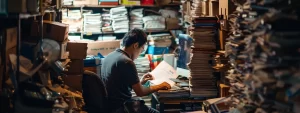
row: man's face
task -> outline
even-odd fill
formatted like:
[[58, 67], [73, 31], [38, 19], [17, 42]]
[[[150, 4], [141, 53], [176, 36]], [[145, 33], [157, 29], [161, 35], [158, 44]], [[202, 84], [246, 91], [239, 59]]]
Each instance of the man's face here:
[[143, 46], [139, 47], [138, 48], [138, 43], [136, 43], [135, 46], [133, 58], [133, 60], [137, 59], [139, 55], [143, 52], [144, 52], [145, 43]]

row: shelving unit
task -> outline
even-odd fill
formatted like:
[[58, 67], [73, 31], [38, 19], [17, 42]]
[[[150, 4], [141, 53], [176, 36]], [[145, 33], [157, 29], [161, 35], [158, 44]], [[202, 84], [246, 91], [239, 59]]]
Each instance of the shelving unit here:
[[[2, 19], [16, 19], [17, 21], [17, 46], [16, 51], [17, 55], [16, 64], [16, 71], [15, 76], [10, 76], [15, 87], [15, 89], [18, 89], [18, 84], [20, 76], [20, 63], [21, 47], [21, 20], [23, 19], [34, 18], [38, 17], [40, 27], [39, 28], [40, 31], [44, 30], [43, 29], [43, 16], [39, 13], [35, 14], [23, 13], [9, 13], [7, 14], [1, 14], [0, 17]], [[40, 35], [41, 40], [39, 41], [43, 41], [43, 35], [42, 31]], [[5, 82], [6, 81], [2, 81], [3, 85]], [[6, 64], [4, 67], [6, 68]], [[3, 78], [2, 80], [4, 80]]]
[[[162, 5], [79, 5], [81, 6], [75, 5], [68, 5], [62, 6], [62, 8], [67, 9], [80, 9], [81, 11], [85, 9], [92, 10], [96, 10], [97, 13], [99, 13], [99, 8], [111, 8], [125, 6], [125, 7], [130, 9], [133, 8], [140, 8], [151, 9], [156, 8], [171, 7], [175, 7], [179, 9], [179, 6], [183, 4], [179, 3], [170, 3], [172, 4]], [[85, 36], [100, 35], [108, 35], [113, 34], [111, 35], [116, 35], [120, 36], [126, 34], [126, 32], [85, 32], [85, 34], [82, 30], [81, 32], [69, 32], [69, 35], [74, 35], [81, 36], [81, 39], [85, 37]], [[148, 30], [144, 32], [151, 34], [152, 33], [170, 33], [170, 30], [166, 29], [164, 30], [153, 30], [150, 31]], [[178, 29], [171, 29], [174, 30], [183, 30], [183, 27], [182, 27]], [[180, 15], [182, 15], [181, 13]]]

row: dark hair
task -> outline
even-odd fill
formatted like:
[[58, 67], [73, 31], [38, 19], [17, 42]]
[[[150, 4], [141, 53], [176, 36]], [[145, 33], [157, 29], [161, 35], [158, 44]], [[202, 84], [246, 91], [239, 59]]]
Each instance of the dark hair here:
[[134, 28], [127, 33], [125, 35], [123, 38], [122, 42], [122, 46], [128, 47], [137, 42], [138, 42], [139, 46], [140, 47], [144, 45], [147, 41], [147, 35], [143, 30], [136, 28]]

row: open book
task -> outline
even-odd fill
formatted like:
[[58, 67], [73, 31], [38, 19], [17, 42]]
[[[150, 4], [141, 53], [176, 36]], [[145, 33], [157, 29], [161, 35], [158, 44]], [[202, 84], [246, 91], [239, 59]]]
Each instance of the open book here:
[[170, 65], [167, 62], [163, 61], [161, 62], [160, 62], [158, 66], [151, 72], [150, 73], [154, 78], [155, 79], [150, 81], [150, 82], [155, 85], [158, 85], [164, 82], [166, 82], [170, 84], [172, 88], [175, 84], [176, 83], [169, 79], [172, 78], [176, 79], [178, 76], [178, 75], [175, 69]]

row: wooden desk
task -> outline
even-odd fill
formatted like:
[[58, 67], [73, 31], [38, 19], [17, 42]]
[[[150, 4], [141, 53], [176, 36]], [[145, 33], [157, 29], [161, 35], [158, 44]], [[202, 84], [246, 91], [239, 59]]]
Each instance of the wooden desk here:
[[176, 104], [180, 105], [180, 103], [191, 103], [202, 102], [207, 99], [199, 99], [187, 97], [159, 97], [157, 93], [153, 93], [151, 99], [151, 107], [155, 109], [157, 108], [156, 105], [159, 104], [159, 111], [162, 113], [164, 113], [166, 103], [167, 104]]

